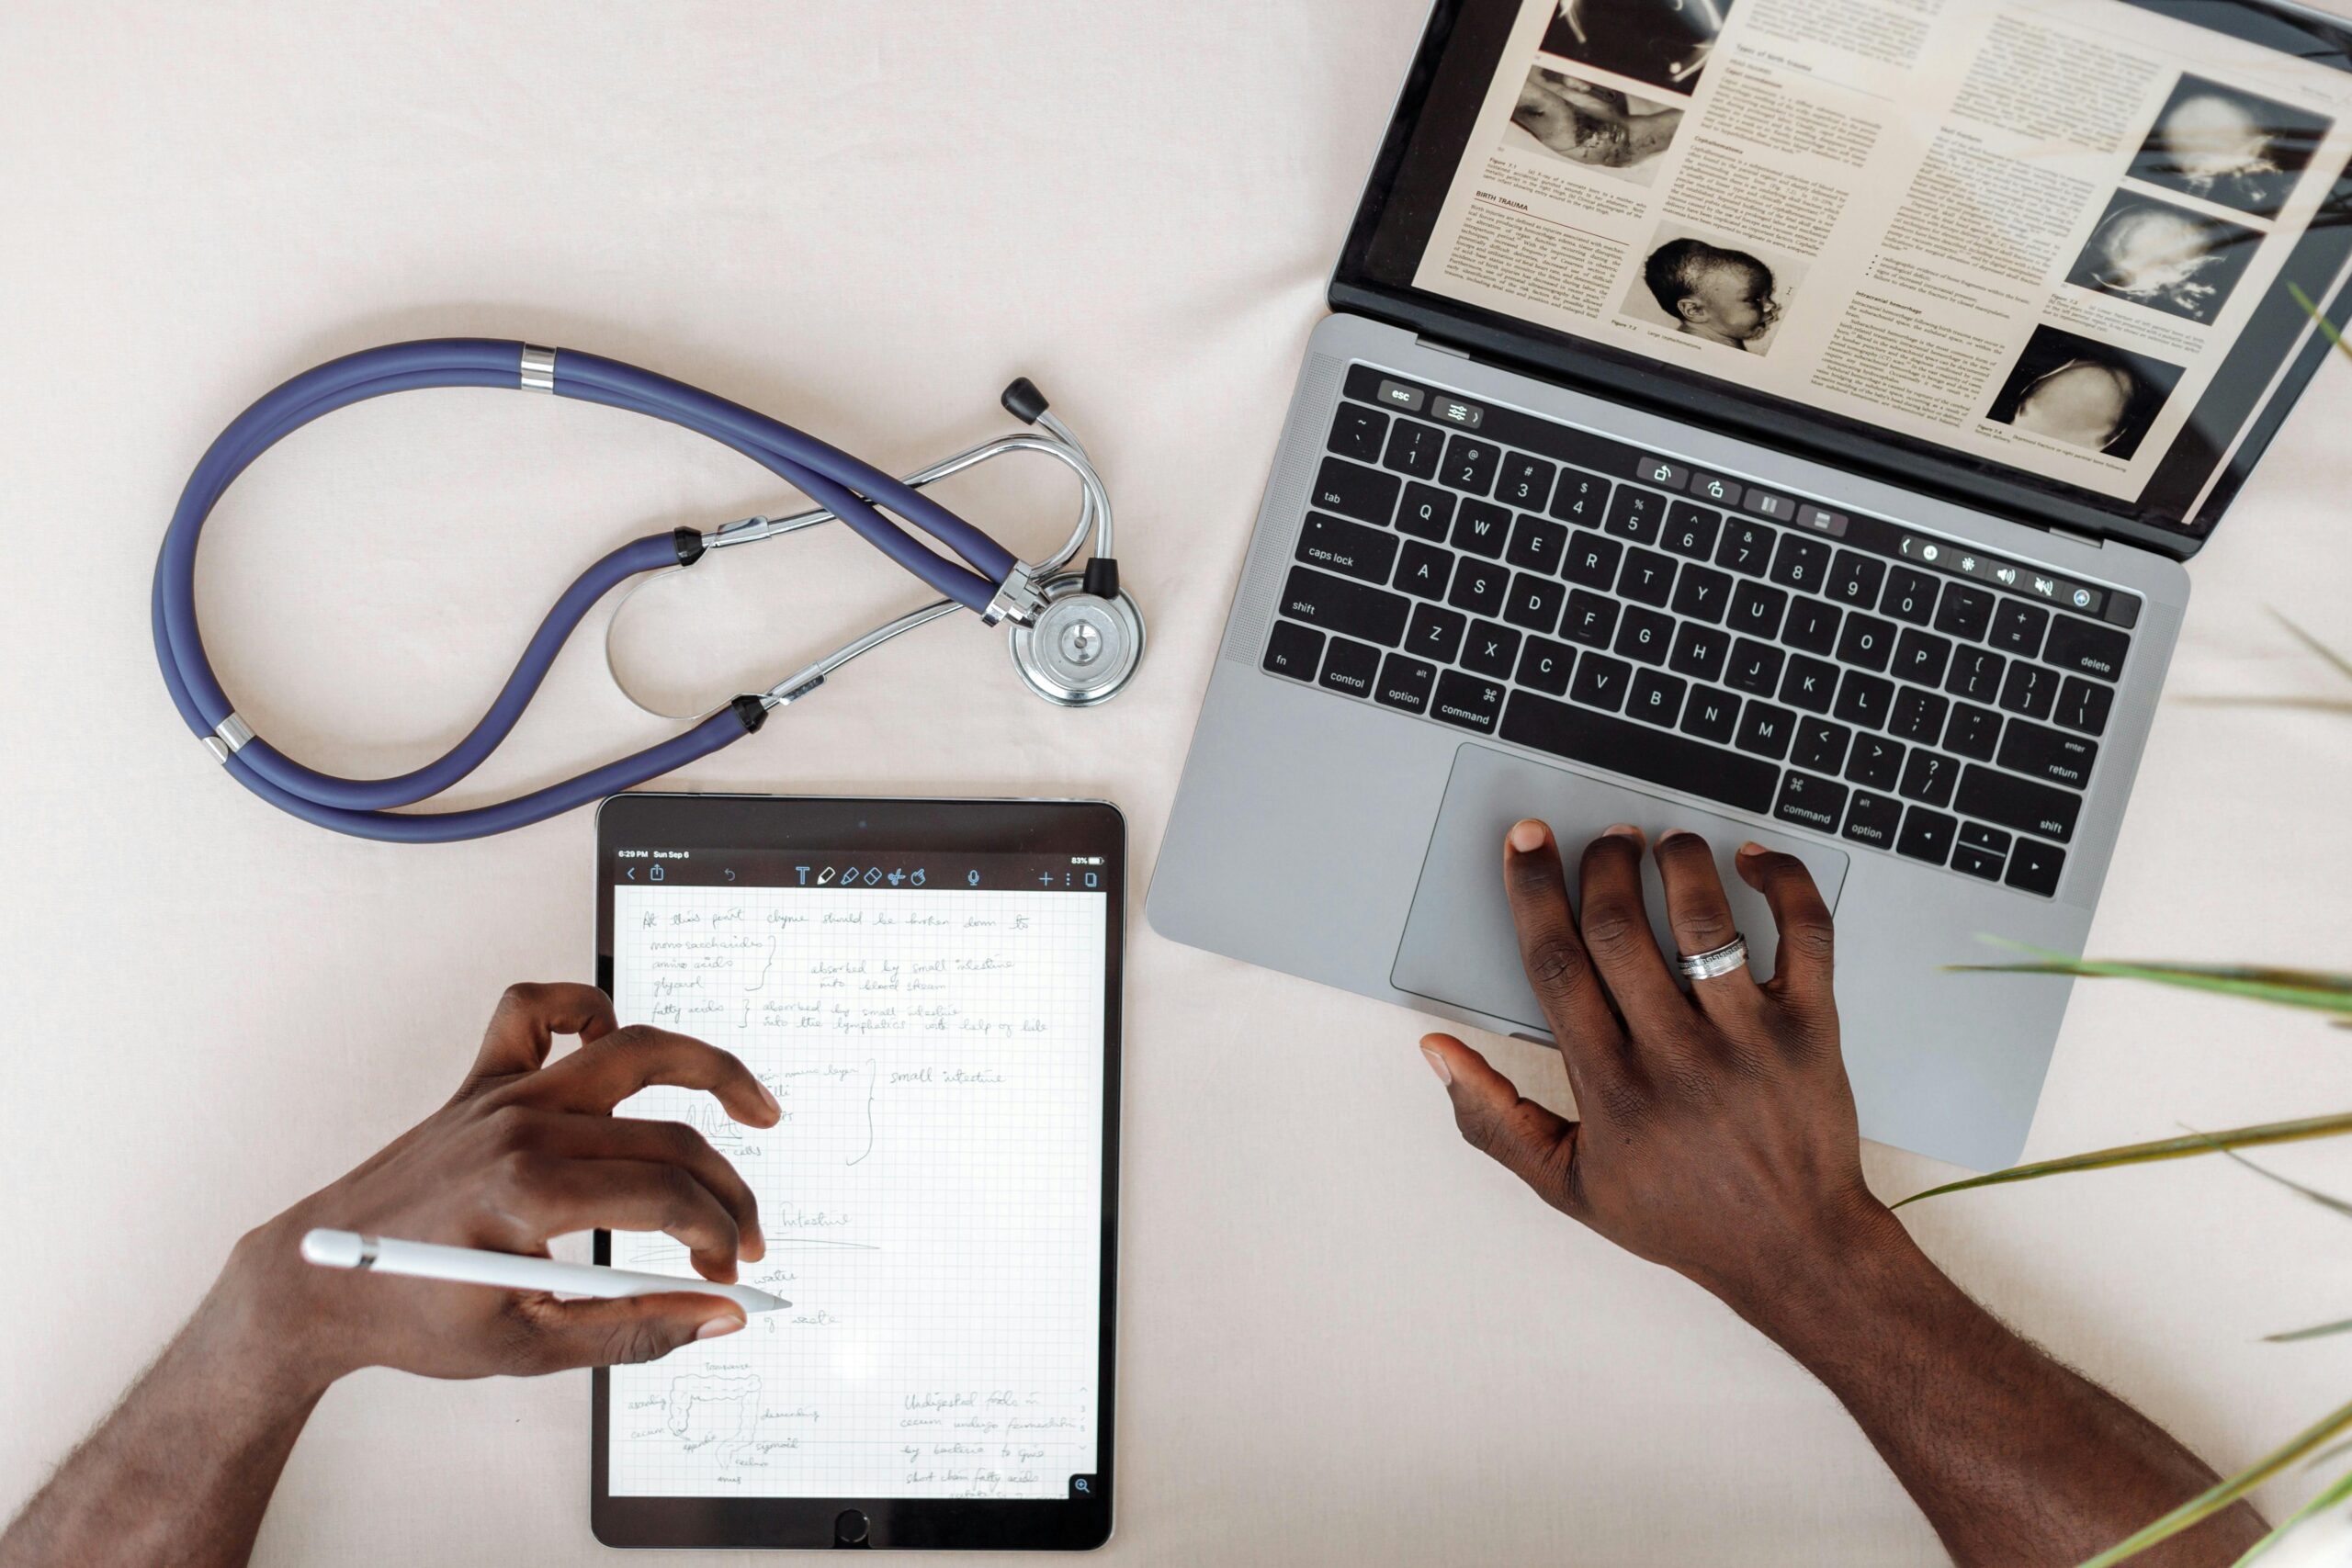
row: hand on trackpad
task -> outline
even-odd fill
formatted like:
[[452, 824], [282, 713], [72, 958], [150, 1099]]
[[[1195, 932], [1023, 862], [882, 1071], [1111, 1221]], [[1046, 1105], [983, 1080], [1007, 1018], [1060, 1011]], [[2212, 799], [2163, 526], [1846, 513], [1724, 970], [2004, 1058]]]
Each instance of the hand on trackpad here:
[[[1548, 822], [1568, 858], [1572, 886], [1575, 855], [1587, 840], [1620, 822], [1640, 829], [1653, 842], [1674, 828], [1697, 832], [1713, 846], [1735, 920], [1748, 944], [1750, 967], [1760, 980], [1774, 972], [1775, 926], [1762, 898], [1739, 878], [1734, 863], [1739, 844], [1751, 840], [1803, 860], [1834, 913], [1849, 859], [1843, 852], [1815, 840], [1780, 833], [1693, 807], [1478, 746], [1464, 746], [1457, 756], [1390, 977], [1397, 988], [1502, 1019], [1541, 1036], [1550, 1032], [1526, 978], [1499, 872], [1503, 837], [1515, 821], [1531, 817]], [[1655, 863], [1645, 863], [1645, 900], [1661, 952], [1671, 959], [1677, 950]]]

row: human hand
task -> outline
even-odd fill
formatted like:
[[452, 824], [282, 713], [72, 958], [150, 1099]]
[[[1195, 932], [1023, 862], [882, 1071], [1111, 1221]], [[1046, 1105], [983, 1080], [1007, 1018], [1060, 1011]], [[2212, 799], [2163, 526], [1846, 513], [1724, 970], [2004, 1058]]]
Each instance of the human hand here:
[[[1584, 849], [1577, 910], [1572, 910], [1555, 840], [1543, 822], [1521, 821], [1506, 836], [1503, 874], [1527, 973], [1562, 1053], [1581, 1120], [1571, 1122], [1526, 1099], [1474, 1049], [1447, 1033], [1426, 1035], [1421, 1047], [1448, 1090], [1464, 1137], [1521, 1177], [1546, 1201], [1630, 1251], [1690, 1277], [1749, 1317], [1758, 1317], [1824, 1265], [1901, 1231], [1861, 1178], [1856, 1113], [1841, 1057], [1832, 985], [1831, 917], [1802, 861], [1749, 843], [1736, 858], [1740, 876], [1766, 897], [1779, 931], [1777, 974], [1759, 985], [1746, 968], [1680, 989], [1652, 934], [1641, 885], [1642, 834], [1616, 827]], [[1656, 848], [1672, 931], [1683, 953], [1703, 953], [1730, 942], [1736, 931], [1710, 846], [1693, 833], [1671, 832]]]
[[[698, 1041], [649, 1028], [618, 1029], [607, 997], [591, 986], [516, 985], [501, 998], [471, 1072], [447, 1105], [350, 1173], [243, 1237], [214, 1298], [240, 1318], [266, 1325], [273, 1356], [318, 1388], [356, 1368], [381, 1364], [438, 1378], [523, 1374], [658, 1358], [691, 1340], [741, 1329], [745, 1314], [733, 1302], [691, 1291], [615, 1300], [560, 1301], [548, 1294], [320, 1269], [301, 1261], [299, 1241], [313, 1226], [544, 1257], [549, 1237], [593, 1228], [664, 1232], [686, 1246], [696, 1271], [709, 1280], [733, 1281], [738, 1257], [755, 1261], [765, 1255], [753, 1193], [701, 1134], [684, 1124], [611, 1116], [614, 1106], [650, 1084], [707, 1089], [736, 1122], [765, 1128], [780, 1120], [775, 1100], [735, 1056]], [[555, 1033], [578, 1034], [581, 1048], [551, 1066], [542, 1066]]]

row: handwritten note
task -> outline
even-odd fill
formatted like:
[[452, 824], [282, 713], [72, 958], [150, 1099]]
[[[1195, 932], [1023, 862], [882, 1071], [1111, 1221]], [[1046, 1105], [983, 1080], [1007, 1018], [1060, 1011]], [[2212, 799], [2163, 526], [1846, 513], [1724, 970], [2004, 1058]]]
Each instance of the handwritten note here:
[[[770, 1130], [739, 1126], [705, 1096], [663, 1087], [633, 1097], [620, 1113], [687, 1122], [731, 1161], [757, 1194], [768, 1251], [741, 1279], [794, 1303], [729, 1337], [613, 1373], [610, 1483], [615, 1495], [1060, 1498], [1097, 1461], [1104, 918], [1101, 893], [674, 886], [615, 889], [615, 1001], [620, 1018], [693, 1034], [738, 1054], [778, 1098], [784, 1119]], [[616, 1235], [616, 1263], [690, 1276], [683, 1247], [658, 1234]]]

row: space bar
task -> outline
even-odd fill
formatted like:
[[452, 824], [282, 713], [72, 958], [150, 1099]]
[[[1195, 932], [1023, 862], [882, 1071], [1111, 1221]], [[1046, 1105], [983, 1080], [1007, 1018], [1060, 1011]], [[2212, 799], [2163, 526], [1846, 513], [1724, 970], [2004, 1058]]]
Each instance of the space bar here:
[[1511, 694], [1500, 730], [1502, 739], [1576, 761], [1759, 814], [1770, 812], [1781, 769], [1761, 759], [1697, 742], [1645, 725], [1552, 700], [1521, 690]]

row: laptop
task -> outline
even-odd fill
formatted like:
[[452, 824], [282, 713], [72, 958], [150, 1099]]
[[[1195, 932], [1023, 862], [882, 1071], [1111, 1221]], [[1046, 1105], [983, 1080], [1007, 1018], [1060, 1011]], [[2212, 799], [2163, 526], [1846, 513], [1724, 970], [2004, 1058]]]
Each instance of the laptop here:
[[1750, 838], [1802, 858], [1837, 912], [1844, 1045], [1865, 1135], [1973, 1168], [2012, 1163], [2023, 1145], [2069, 996], [2066, 979], [1950, 973], [2004, 955], [1980, 938], [2082, 951], [2190, 593], [2185, 563], [2211, 536], [2328, 345], [2290, 290], [2334, 300], [2352, 251], [2352, 39], [2330, 17], [2253, 0], [1440, 0], [1411, 65], [1309, 344], [1238, 580], [1147, 904], [1149, 921], [1170, 939], [1491, 1031], [1549, 1040], [1520, 964], [1498, 873], [1507, 825], [1541, 816], [1571, 849], [1611, 823], [1696, 829], [1714, 843], [1758, 974], [1772, 967], [1771, 919], [1728, 863]]

